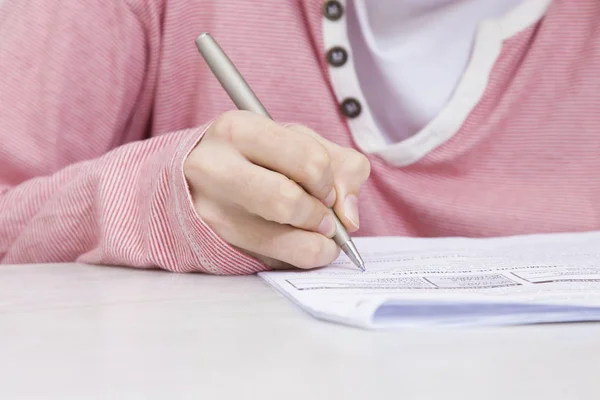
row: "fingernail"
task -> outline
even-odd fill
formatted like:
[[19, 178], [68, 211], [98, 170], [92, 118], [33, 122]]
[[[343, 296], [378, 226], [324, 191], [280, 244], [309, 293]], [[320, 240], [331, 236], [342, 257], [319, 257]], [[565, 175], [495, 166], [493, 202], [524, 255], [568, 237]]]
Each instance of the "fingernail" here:
[[336, 192], [334, 187], [329, 193], [326, 198], [324, 202], [324, 203], [326, 206], [331, 208], [335, 204], [336, 198]]
[[345, 198], [344, 204], [344, 213], [349, 222], [353, 225], [355, 229], [359, 229], [359, 221], [357, 201], [357, 197], [354, 195], [350, 195]]
[[332, 237], [335, 232], [335, 223], [331, 214], [328, 213], [321, 221], [317, 230], [318, 232], [327, 237]]

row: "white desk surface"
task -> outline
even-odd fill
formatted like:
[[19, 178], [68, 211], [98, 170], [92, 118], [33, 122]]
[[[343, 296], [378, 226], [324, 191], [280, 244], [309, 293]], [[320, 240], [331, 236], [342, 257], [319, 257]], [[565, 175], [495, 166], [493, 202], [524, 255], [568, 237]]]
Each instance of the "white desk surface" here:
[[220, 277], [65, 264], [61, 265], [0, 266], [0, 399], [300, 399], [304, 400], [335, 399], [471, 399], [484, 400], [507, 399], [600, 399], [600, 324], [554, 325], [489, 329], [370, 332], [319, 321], [307, 315], [257, 277]]

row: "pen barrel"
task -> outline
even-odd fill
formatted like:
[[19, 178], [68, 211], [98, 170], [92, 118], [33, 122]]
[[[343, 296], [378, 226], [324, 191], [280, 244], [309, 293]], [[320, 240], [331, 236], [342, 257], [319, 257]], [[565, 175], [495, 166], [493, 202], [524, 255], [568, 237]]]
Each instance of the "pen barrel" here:
[[249, 111], [265, 116], [272, 119], [270, 115], [245, 80], [238, 70], [211, 35], [203, 32], [195, 41], [198, 50], [217, 79], [225, 91], [230, 97], [238, 109]]
[[333, 238], [333, 239], [337, 245], [341, 247], [349, 241], [350, 241], [350, 237], [342, 223], [334, 212], [333, 215], [336, 227], [336, 232]]

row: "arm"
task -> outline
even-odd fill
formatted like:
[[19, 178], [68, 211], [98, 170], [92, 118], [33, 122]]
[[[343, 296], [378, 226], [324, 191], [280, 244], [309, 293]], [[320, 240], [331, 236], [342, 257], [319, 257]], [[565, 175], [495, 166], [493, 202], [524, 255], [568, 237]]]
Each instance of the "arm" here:
[[158, 267], [176, 271], [205, 271], [215, 273], [249, 273], [262, 269], [261, 264], [235, 250], [218, 237], [196, 214], [183, 173], [184, 160], [203, 134], [205, 127], [167, 134], [161, 137], [143, 141], [151, 106], [157, 46], [152, 46], [144, 32], [153, 33], [150, 16], [143, 24], [125, 2], [77, 1], [49, 2], [38, 0], [8, 1], [0, 12], [0, 141], [0, 258], [3, 263], [65, 262], [72, 261], [140, 267]]

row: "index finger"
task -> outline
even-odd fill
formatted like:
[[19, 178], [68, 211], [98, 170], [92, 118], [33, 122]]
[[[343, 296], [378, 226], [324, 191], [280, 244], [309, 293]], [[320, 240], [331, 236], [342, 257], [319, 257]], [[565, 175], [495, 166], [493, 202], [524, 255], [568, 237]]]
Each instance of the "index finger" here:
[[283, 126], [267, 118], [248, 112], [240, 111], [240, 117], [230, 120], [230, 139], [239, 152], [251, 162], [281, 174], [296, 182], [310, 194], [324, 202], [326, 206], [330, 207], [335, 203], [334, 176], [329, 154], [326, 148], [313, 137]]

